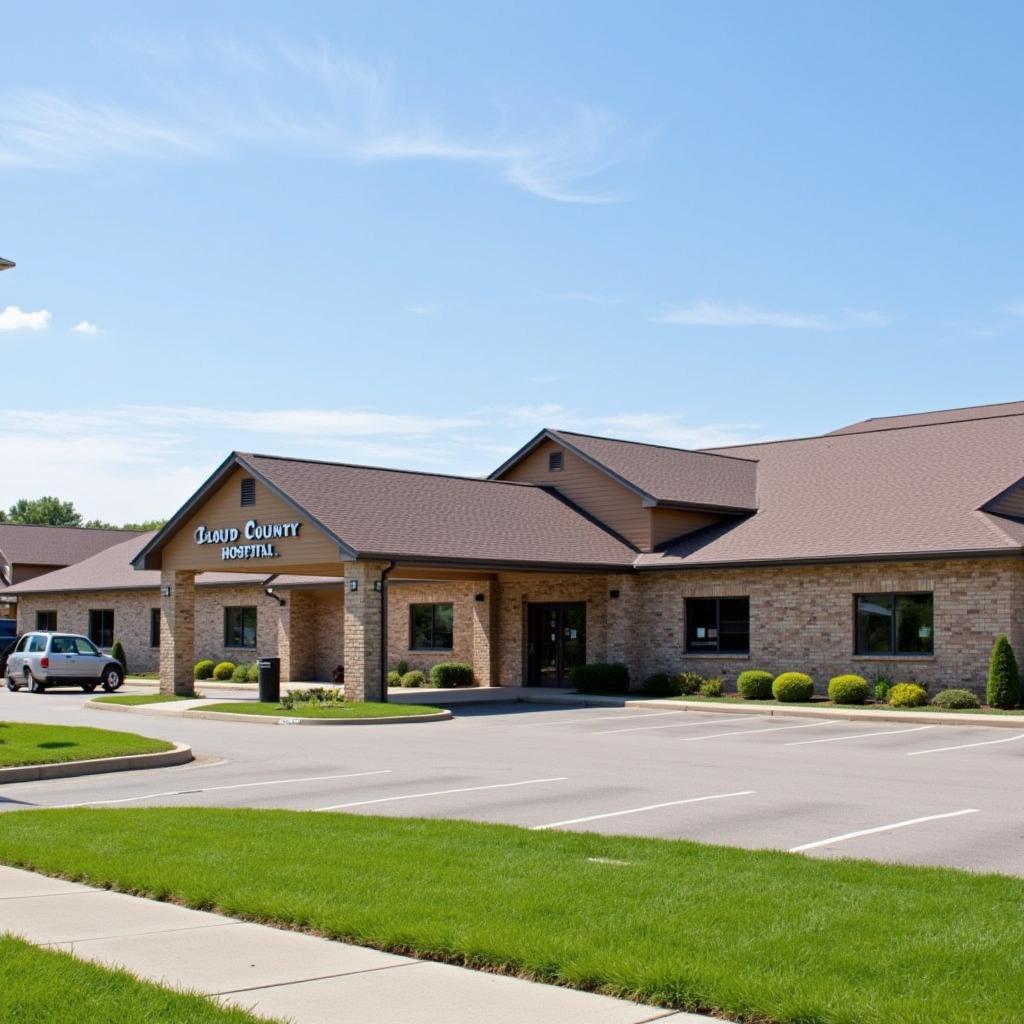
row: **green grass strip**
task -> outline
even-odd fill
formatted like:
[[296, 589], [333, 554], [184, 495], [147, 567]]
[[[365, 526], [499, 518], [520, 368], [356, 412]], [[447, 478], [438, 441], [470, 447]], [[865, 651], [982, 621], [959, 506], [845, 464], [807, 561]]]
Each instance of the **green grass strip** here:
[[346, 719], [355, 719], [422, 715], [439, 713], [441, 708], [421, 705], [365, 702], [361, 703], [348, 703], [334, 707], [311, 704], [299, 704], [289, 709], [273, 702], [230, 702], [205, 705], [190, 710], [209, 712], [260, 715], [278, 717], [292, 717]]
[[9, 722], [0, 722], [0, 767], [32, 765], [158, 752], [173, 749], [173, 743], [124, 732], [117, 732], [87, 727], [78, 727]]
[[39, 810], [5, 815], [0, 830], [0, 861], [255, 920], [280, 923], [368, 946], [491, 969], [692, 1011], [718, 1011], [733, 1019], [790, 1024], [934, 1024], [939, 1021], [1020, 1024], [1024, 964], [1024, 880], [1003, 876], [845, 860], [819, 860], [778, 852], [744, 850], [686, 842], [516, 828], [469, 822], [243, 809], [150, 808]]
[[792, 708], [839, 708], [843, 710], [850, 710], [884, 712], [922, 712], [1002, 716], [1017, 716], [1024, 715], [1024, 708], [1007, 710], [988, 707], [961, 709], [953, 709], [930, 705], [910, 707], [895, 706], [884, 703], [870, 703], [861, 705], [839, 704], [829, 700], [820, 698], [805, 702], [781, 702], [774, 699], [746, 699], [739, 695], [730, 694], [719, 697], [706, 697], [698, 695], [685, 695], [669, 697], [665, 699], [706, 703], [722, 703], [741, 706], [750, 705], [771, 705], [781, 709]]
[[266, 1024], [265, 1018], [257, 1018], [239, 1009], [223, 1008], [202, 996], [170, 990], [141, 980], [123, 970], [112, 970], [79, 960], [66, 953], [40, 948], [16, 938], [0, 935], [0, 1019], [6, 1024], [185, 1024], [257, 1024], [258, 1019]]
[[172, 702], [191, 699], [183, 696], [159, 694], [151, 695], [112, 695], [93, 698], [93, 703], [101, 703], [134, 706]]

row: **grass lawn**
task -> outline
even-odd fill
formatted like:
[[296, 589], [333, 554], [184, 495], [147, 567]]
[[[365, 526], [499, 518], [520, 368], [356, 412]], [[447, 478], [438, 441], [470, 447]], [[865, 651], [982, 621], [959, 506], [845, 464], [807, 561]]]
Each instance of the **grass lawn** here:
[[154, 695], [112, 695], [93, 698], [93, 703], [115, 704], [132, 706], [164, 703], [192, 699], [187, 697], [174, 695], [158, 694]]
[[159, 672], [132, 672], [127, 674], [126, 678], [130, 680], [133, 679], [154, 680], [159, 679]]
[[300, 927], [337, 939], [535, 978], [681, 1009], [719, 1011], [734, 1019], [791, 1024], [1020, 1024], [1024, 949], [1024, 879], [720, 847], [687, 842], [527, 829], [468, 822], [266, 810], [189, 808], [79, 809], [9, 813], [0, 830], [0, 861], [242, 917]]
[[152, 739], [131, 733], [117, 732], [87, 727], [56, 726], [13, 722], [0, 722], [0, 767], [22, 766], [166, 751], [173, 748], [174, 744], [161, 740]]
[[8, 1024], [127, 1024], [257, 1024], [257, 1018], [240, 1010], [222, 1008], [202, 996], [175, 992], [138, 979], [127, 972], [105, 968], [78, 960], [66, 953], [41, 948], [12, 937], [0, 935], [0, 962], [3, 966], [0, 988], [0, 1020]]
[[1004, 710], [987, 707], [972, 709], [948, 709], [930, 705], [914, 707], [894, 707], [888, 704], [871, 703], [862, 705], [838, 704], [823, 697], [806, 702], [785, 703], [774, 699], [756, 700], [745, 699], [738, 694], [727, 694], [720, 697], [705, 697], [698, 695], [670, 697], [666, 699], [712, 703], [721, 703], [741, 705], [770, 705], [782, 708], [795, 707], [835, 708], [875, 711], [920, 712], [948, 713], [982, 715], [1024, 715], [1024, 708]]
[[348, 719], [422, 715], [439, 713], [442, 709], [430, 706], [367, 702], [361, 703], [348, 703], [334, 707], [309, 704], [298, 704], [292, 709], [283, 708], [280, 704], [271, 702], [231, 702], [207, 705], [194, 709], [204, 712], [222, 712], [279, 717], [294, 717]]

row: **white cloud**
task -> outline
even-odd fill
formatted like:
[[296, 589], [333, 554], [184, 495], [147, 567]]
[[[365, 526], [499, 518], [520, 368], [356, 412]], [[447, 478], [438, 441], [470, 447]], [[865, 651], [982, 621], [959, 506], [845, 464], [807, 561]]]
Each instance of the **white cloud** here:
[[[38, 89], [12, 89], [0, 94], [0, 166], [75, 169], [122, 158], [175, 159], [216, 158], [240, 150], [260, 147], [361, 162], [429, 160], [482, 166], [504, 182], [539, 197], [562, 202], [590, 204], [618, 201], [617, 195], [590, 183], [625, 154], [622, 127], [610, 113], [583, 104], [567, 109], [555, 124], [517, 129], [507, 127], [478, 131], [454, 131], [395, 96], [390, 69], [338, 55], [327, 44], [307, 45], [279, 38], [263, 44], [222, 37], [211, 42], [154, 48], [144, 42], [128, 55], [146, 66], [147, 81], [158, 82], [152, 103], [131, 107], [89, 99], [75, 99]], [[118, 44], [129, 51], [133, 47], [123, 39]]]
[[794, 330], [832, 331], [863, 327], [883, 327], [892, 321], [886, 314], [867, 310], [846, 310], [837, 315], [766, 310], [742, 305], [726, 305], [698, 299], [686, 306], [674, 308], [652, 318], [655, 322], [677, 325], [715, 327], [763, 327]]
[[69, 329], [73, 332], [91, 335], [95, 335], [99, 333], [99, 329], [96, 324], [93, 323], [86, 320], [82, 320]]
[[0, 314], [0, 332], [11, 332], [24, 330], [39, 331], [48, 329], [52, 314], [46, 310], [40, 310], [32, 312], [22, 310], [18, 307], [12, 305], [6, 307]]

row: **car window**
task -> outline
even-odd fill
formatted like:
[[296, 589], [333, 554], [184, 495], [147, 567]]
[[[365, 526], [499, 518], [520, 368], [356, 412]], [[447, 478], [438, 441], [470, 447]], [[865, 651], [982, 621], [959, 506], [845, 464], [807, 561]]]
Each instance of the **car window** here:
[[46, 648], [47, 636], [34, 635], [29, 638], [29, 644], [27, 649], [29, 653], [38, 653], [45, 652]]
[[75, 649], [78, 654], [99, 656], [100, 652], [89, 640], [83, 637], [70, 638], [75, 645]]
[[51, 653], [60, 654], [74, 653], [74, 642], [72, 637], [54, 636], [51, 641]]
[[19, 642], [16, 648], [16, 653], [23, 652], [27, 649], [28, 643], [31, 638], [27, 636], [23, 636]]

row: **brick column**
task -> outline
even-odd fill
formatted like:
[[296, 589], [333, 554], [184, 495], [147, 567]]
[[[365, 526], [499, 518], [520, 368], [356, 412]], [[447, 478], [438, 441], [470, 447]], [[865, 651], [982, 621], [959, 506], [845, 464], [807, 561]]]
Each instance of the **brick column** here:
[[381, 701], [384, 695], [384, 681], [381, 668], [382, 637], [382, 593], [374, 590], [374, 584], [381, 580], [386, 563], [356, 561], [345, 563], [344, 648], [345, 690], [346, 699], [354, 702]]
[[281, 662], [281, 682], [301, 682], [314, 680], [316, 673], [317, 636], [315, 619], [316, 603], [312, 596], [299, 590], [291, 590], [278, 594], [287, 602], [278, 608], [277, 635], [277, 649]]
[[[499, 585], [495, 579], [472, 584], [475, 588], [472, 610], [472, 663], [476, 685], [483, 686], [498, 685], [497, 658], [498, 646]], [[483, 600], [477, 600], [482, 595]]]
[[[160, 693], [169, 695], [192, 696], [194, 692], [193, 670], [195, 661], [195, 573], [191, 571], [161, 571], [160, 666]], [[169, 588], [169, 595], [164, 596]]]
[[[629, 670], [631, 688], [638, 689], [642, 681], [637, 648], [637, 629], [639, 604], [638, 581], [631, 575], [609, 575], [607, 579], [608, 595], [607, 602], [606, 657], [608, 662], [625, 664]], [[610, 596], [617, 591], [618, 597]]]

